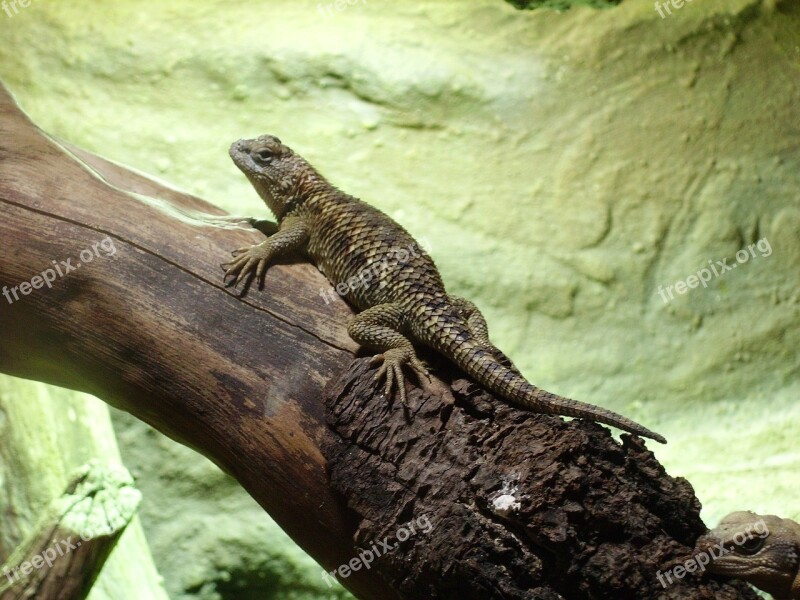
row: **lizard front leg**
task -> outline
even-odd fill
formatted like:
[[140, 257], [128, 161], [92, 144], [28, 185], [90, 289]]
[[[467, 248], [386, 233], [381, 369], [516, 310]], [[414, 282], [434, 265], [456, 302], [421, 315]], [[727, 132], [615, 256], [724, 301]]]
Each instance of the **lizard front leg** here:
[[405, 382], [402, 367], [407, 364], [416, 372], [428, 378], [428, 374], [424, 364], [418, 358], [412, 344], [402, 332], [404, 319], [401, 307], [394, 303], [385, 303], [370, 308], [353, 317], [348, 326], [348, 334], [359, 344], [380, 352], [372, 358], [370, 365], [381, 363], [375, 378], [378, 383], [386, 377], [385, 395], [390, 398], [393, 385], [396, 381], [402, 404], [407, 405]]
[[277, 232], [259, 244], [241, 248], [233, 252], [234, 259], [222, 265], [225, 270], [224, 281], [229, 277], [236, 277], [233, 286], [237, 286], [246, 276], [256, 269], [256, 279], [261, 280], [267, 266], [272, 259], [280, 255], [304, 248], [308, 241], [309, 233], [307, 225], [304, 219], [298, 216], [289, 216], [282, 221]]

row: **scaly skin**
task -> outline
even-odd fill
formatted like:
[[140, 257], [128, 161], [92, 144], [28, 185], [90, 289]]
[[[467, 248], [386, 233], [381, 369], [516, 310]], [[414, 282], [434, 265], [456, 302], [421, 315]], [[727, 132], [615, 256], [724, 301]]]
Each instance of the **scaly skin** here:
[[243, 171], [279, 222], [279, 231], [259, 244], [234, 251], [234, 259], [223, 266], [235, 286], [253, 273], [260, 281], [269, 262], [280, 254], [303, 250], [334, 285], [351, 282], [343, 297], [361, 312], [352, 319], [347, 330], [356, 342], [377, 351], [372, 364], [380, 364], [376, 377], [381, 381], [385, 376], [387, 397], [396, 384], [403, 404], [407, 401], [402, 367], [406, 365], [427, 378], [427, 370], [416, 354], [412, 342], [428, 346], [444, 355], [485, 388], [516, 405], [537, 412], [590, 419], [666, 443], [663, 437], [614, 412], [546, 392], [528, 383], [502, 353], [490, 343], [485, 320], [473, 303], [447, 294], [440, 275], [431, 258], [400, 225], [380, 211], [330, 185], [310, 164], [274, 137], [267, 135], [251, 140], [241, 140], [231, 145], [230, 154], [236, 165]]
[[[716, 557], [707, 566], [709, 572], [745, 580], [772, 595], [775, 600], [800, 600], [800, 524], [774, 515], [760, 515], [747, 511], [739, 511], [727, 515], [717, 527], [698, 540], [697, 550], [713, 553]], [[715, 554], [709, 550], [714, 548], [718, 549]]]

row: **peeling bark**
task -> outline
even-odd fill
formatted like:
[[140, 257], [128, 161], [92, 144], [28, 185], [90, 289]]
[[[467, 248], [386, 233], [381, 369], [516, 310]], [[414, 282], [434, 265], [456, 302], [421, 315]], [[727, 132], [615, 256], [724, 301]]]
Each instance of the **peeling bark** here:
[[690, 557], [697, 537], [707, 530], [699, 517], [700, 505], [688, 480], [670, 477], [640, 439], [623, 433], [621, 444], [597, 424], [523, 412], [497, 400], [447, 367], [436, 372], [451, 377], [452, 387], [437, 385], [410, 392], [408, 413], [398, 402], [387, 402], [376, 390], [366, 360], [361, 360], [328, 390], [328, 423], [340, 438], [325, 448], [333, 485], [360, 519], [355, 541], [366, 550], [387, 537], [397, 542], [397, 532], [411, 522], [417, 532], [373, 562], [404, 597], [472, 600], [647, 599], [756, 599], [745, 583], [689, 577], [663, 588], [656, 576]]

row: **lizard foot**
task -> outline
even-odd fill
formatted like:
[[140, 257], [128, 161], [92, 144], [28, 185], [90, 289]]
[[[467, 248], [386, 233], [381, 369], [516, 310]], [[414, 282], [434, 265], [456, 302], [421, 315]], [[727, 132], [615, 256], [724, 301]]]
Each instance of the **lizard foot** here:
[[426, 366], [416, 355], [412, 349], [402, 348], [392, 348], [383, 353], [373, 356], [370, 362], [370, 366], [381, 364], [375, 376], [375, 380], [378, 384], [385, 376], [386, 382], [384, 394], [389, 398], [391, 397], [392, 389], [396, 381], [402, 404], [407, 407], [407, 399], [405, 387], [405, 378], [402, 371], [402, 366], [408, 363], [416, 374], [431, 380]]
[[236, 279], [227, 285], [235, 287], [255, 269], [256, 271], [256, 279], [260, 281], [266, 269], [268, 262], [271, 257], [271, 252], [265, 241], [259, 244], [235, 250], [232, 254], [235, 257], [230, 261], [221, 265], [225, 272], [223, 282], [229, 277]]

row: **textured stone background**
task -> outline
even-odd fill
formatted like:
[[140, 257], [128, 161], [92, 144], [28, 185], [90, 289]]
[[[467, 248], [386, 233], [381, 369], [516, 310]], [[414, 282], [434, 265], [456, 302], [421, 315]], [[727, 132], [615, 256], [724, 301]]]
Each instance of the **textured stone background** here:
[[[649, 1], [628, 0], [609, 10], [517, 11], [502, 0], [363, 2], [327, 13], [323, 2], [125, 1], [110, 3], [38, 0], [11, 19], [0, 13], [0, 76], [36, 122], [50, 133], [169, 181], [238, 213], [263, 214], [265, 209], [226, 155], [231, 140], [267, 132], [278, 134], [344, 189], [380, 207], [425, 241], [453, 292], [473, 298], [488, 316], [494, 339], [537, 385], [624, 413], [667, 436], [670, 444], [655, 451], [673, 475], [684, 475], [694, 484], [711, 525], [730, 510], [742, 508], [800, 517], [796, 491], [800, 482], [800, 358], [800, 0], [696, 0], [662, 19]], [[172, 598], [238, 598], [224, 582], [267, 573], [262, 590], [276, 590], [307, 577], [296, 598], [326, 597], [316, 566], [297, 554], [258, 508], [210, 465], [126, 418], [116, 416], [122, 452], [145, 494], [142, 518], [156, 560]], [[765, 236], [772, 250], [665, 305], [657, 289], [688, 276]]]

